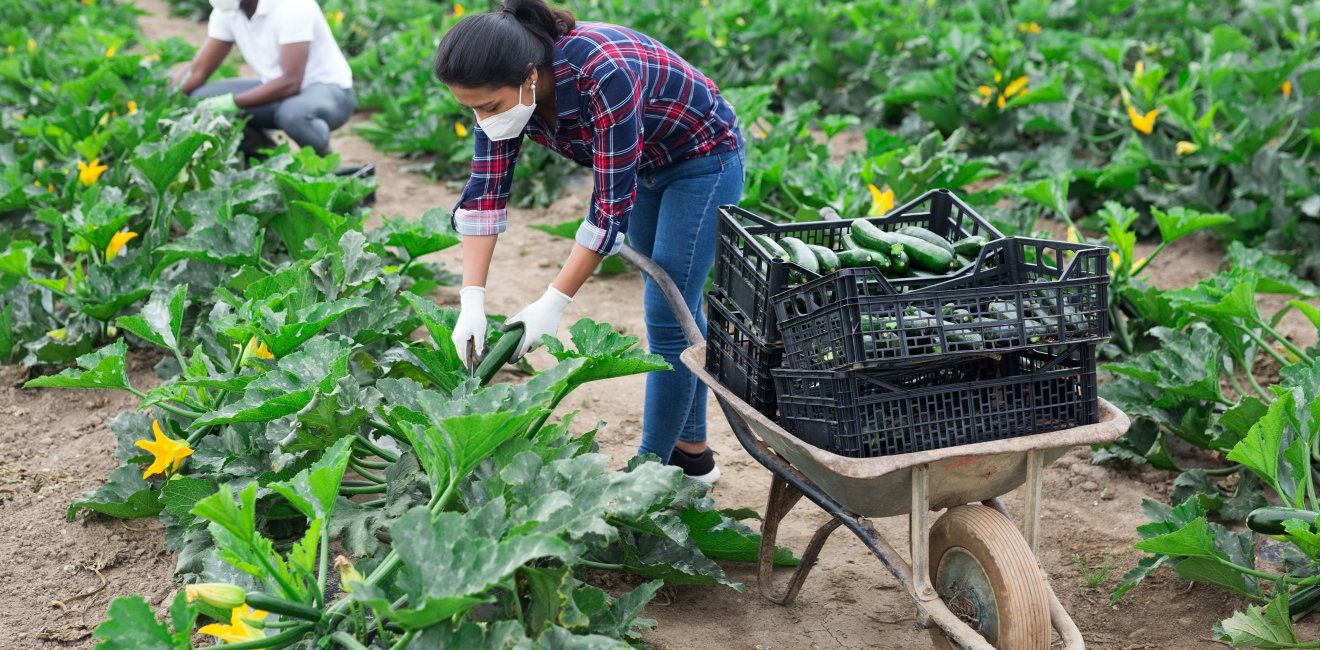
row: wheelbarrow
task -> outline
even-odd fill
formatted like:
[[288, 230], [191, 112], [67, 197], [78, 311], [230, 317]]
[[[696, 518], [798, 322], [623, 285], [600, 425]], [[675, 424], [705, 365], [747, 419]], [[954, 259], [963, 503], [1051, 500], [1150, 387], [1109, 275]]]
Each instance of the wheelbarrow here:
[[[1068, 650], [1084, 648], [1083, 636], [1052, 590], [1037, 558], [1043, 468], [1075, 446], [1110, 443], [1129, 429], [1129, 418], [1103, 399], [1099, 401], [1099, 423], [1054, 432], [883, 457], [860, 459], [840, 456], [802, 442], [726, 388], [705, 369], [706, 343], [672, 280], [648, 258], [625, 245], [621, 256], [657, 283], [678, 318], [690, 346], [681, 354], [681, 361], [713, 393], [739, 442], [773, 477], [764, 514], [758, 566], [758, 588], [763, 597], [782, 606], [793, 603], [828, 537], [842, 525], [855, 534], [897, 579], [915, 605], [917, 625], [929, 630], [936, 648], [1043, 650], [1050, 648], [1056, 631]], [[832, 517], [816, 530], [801, 556], [801, 562], [781, 590], [775, 587], [773, 557], [782, 518], [805, 496]], [[870, 524], [872, 519], [908, 515], [910, 563]], [[1020, 531], [1000, 497], [1025, 484], [1024, 507]], [[930, 525], [933, 511], [948, 510]]]

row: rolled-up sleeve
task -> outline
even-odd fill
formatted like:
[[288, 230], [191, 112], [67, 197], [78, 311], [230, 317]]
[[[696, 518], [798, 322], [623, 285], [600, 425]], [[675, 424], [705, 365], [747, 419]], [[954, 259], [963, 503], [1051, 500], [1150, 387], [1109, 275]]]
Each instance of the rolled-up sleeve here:
[[589, 109], [593, 117], [593, 168], [594, 186], [589, 213], [577, 232], [576, 242], [602, 255], [613, 255], [622, 246], [636, 195], [639, 163], [643, 146], [642, 109], [642, 85], [626, 67], [609, 65], [592, 74], [596, 87], [589, 95]]
[[503, 141], [491, 141], [477, 125], [473, 130], [474, 138], [474, 154], [470, 177], [461, 197], [452, 214], [452, 224], [456, 232], [462, 235], [486, 236], [503, 233], [507, 226], [507, 204], [517, 159], [521, 148], [523, 136]]

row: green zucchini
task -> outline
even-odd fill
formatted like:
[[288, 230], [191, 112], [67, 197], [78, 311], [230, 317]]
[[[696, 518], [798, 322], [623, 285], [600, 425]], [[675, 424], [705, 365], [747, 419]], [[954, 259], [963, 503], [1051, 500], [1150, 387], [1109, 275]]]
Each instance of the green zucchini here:
[[756, 235], [757, 243], [761, 245], [771, 257], [783, 261], [790, 261], [790, 256], [784, 249], [777, 241], [770, 237], [765, 235]]
[[914, 237], [925, 241], [944, 250], [951, 256], [956, 255], [954, 246], [944, 238], [937, 234], [924, 228], [916, 226], [906, 226], [899, 229], [897, 233]]
[[811, 244], [806, 244], [807, 248], [815, 255], [819, 268], [819, 273], [822, 275], [830, 274], [838, 270], [840, 266], [840, 260], [836, 253], [827, 247]]
[[859, 219], [852, 222], [849, 233], [856, 242], [865, 248], [884, 251], [888, 249], [894, 242], [890, 240], [889, 236], [872, 223], [863, 219]]
[[911, 261], [911, 265], [919, 269], [935, 273], [946, 273], [954, 266], [954, 254], [923, 239], [901, 233], [890, 233], [886, 235], [894, 243], [902, 244]]
[[820, 269], [819, 264], [815, 255], [807, 245], [799, 239], [792, 237], [785, 237], [780, 240], [780, 243], [789, 256], [791, 262], [814, 274], [820, 274]]
[[245, 600], [247, 605], [254, 609], [278, 614], [283, 617], [300, 619], [305, 621], [318, 622], [322, 620], [324, 613], [320, 610], [302, 603], [297, 603], [258, 592], [247, 592]]
[[510, 325], [493, 346], [488, 349], [475, 370], [475, 375], [480, 380], [481, 386], [487, 384], [494, 376], [508, 361], [519, 347], [525, 331], [525, 327], [521, 322]]
[[911, 264], [905, 245], [900, 244], [896, 244], [891, 247], [892, 253], [890, 257], [893, 271], [898, 274], [903, 275], [907, 275]]
[[892, 263], [889, 258], [882, 253], [861, 248], [849, 248], [838, 253], [837, 258], [841, 268], [857, 268], [870, 266], [878, 269], [882, 274], [892, 268]]
[[1248, 516], [1246, 521], [1248, 528], [1258, 533], [1269, 535], [1285, 535], [1284, 522], [1291, 519], [1300, 520], [1310, 527], [1312, 532], [1316, 532], [1316, 520], [1319, 513], [1313, 511], [1282, 507], [1267, 506], [1253, 510]]
[[974, 260], [979, 254], [980, 251], [988, 241], [984, 236], [974, 235], [962, 239], [952, 244], [954, 251], [957, 255], [965, 256]]
[[861, 249], [865, 249], [865, 247], [861, 246], [849, 232], [845, 232], [840, 238], [841, 246], [843, 250], [854, 249], [854, 250]]
[[1289, 613], [1294, 621], [1298, 621], [1307, 614], [1320, 607], [1320, 585], [1312, 585], [1300, 589], [1289, 596]]

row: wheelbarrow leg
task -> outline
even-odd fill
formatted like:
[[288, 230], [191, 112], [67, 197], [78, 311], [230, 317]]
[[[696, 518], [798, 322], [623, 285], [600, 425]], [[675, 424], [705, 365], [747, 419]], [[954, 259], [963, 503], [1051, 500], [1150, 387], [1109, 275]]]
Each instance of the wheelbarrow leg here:
[[820, 551], [832, 532], [843, 523], [837, 518], [833, 518], [818, 528], [801, 556], [799, 565], [795, 570], [782, 594], [774, 594], [774, 555], [778, 530], [783, 518], [803, 496], [801, 492], [775, 475], [772, 481], [763, 523], [758, 568], [758, 588], [763, 598], [780, 605], [787, 605], [793, 602], [814, 565]]

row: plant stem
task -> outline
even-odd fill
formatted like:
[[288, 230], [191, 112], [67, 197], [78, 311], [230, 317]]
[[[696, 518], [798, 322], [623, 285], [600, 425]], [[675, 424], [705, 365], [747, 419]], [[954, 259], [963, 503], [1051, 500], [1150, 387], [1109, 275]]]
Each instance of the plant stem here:
[[369, 470], [361, 465], [356, 458], [350, 457], [348, 465], [356, 473], [368, 481], [378, 484], [383, 484], [387, 482], [384, 477], [369, 471]]
[[341, 630], [336, 632], [331, 635], [331, 640], [347, 650], [368, 650], [360, 643], [351, 635], [346, 632]]
[[[1241, 471], [1244, 465], [1238, 464], [1231, 465], [1233, 466], [1218, 468], [1199, 468], [1208, 476], [1216, 476], [1229, 475]], [[1198, 468], [1190, 468], [1194, 470]]]
[[1268, 334], [1280, 343], [1283, 347], [1296, 356], [1302, 359], [1306, 359], [1308, 355], [1284, 336], [1262, 319], [1257, 322]]
[[392, 645], [390, 646], [390, 650], [403, 650], [411, 641], [416, 631], [409, 630]]
[[621, 571], [626, 569], [625, 565], [597, 562], [585, 559], [581, 559], [576, 563], [582, 566], [603, 570]]
[[1131, 276], [1135, 276], [1143, 270], [1164, 250], [1168, 243], [1165, 241], [1161, 241], [1153, 251], [1147, 256], [1140, 266], [1133, 269], [1130, 273]]
[[297, 640], [311, 630], [313, 625], [308, 623], [277, 635], [260, 639], [233, 644], [227, 644], [223, 646], [227, 650], [255, 650], [279, 646]]
[[1243, 399], [1249, 395], [1249, 393], [1237, 377], [1237, 373], [1231, 368], [1227, 368], [1225, 374], [1234, 390], [1237, 393], [1239, 400]]
[[1275, 350], [1254, 331], [1249, 328], [1243, 328], [1243, 331], [1263, 350], [1273, 358], [1283, 367], [1290, 365], [1284, 357]]
[[[398, 454], [384, 449], [372, 442], [364, 435], [359, 433], [356, 438], [355, 443], [361, 446], [370, 453], [391, 463], [396, 462], [399, 458]], [[394, 432], [381, 422], [382, 430], [394, 437]], [[375, 428], [374, 422], [372, 427]]]
[[353, 461], [359, 466], [367, 469], [378, 470], [383, 470], [388, 468], [391, 463], [387, 461], [372, 461], [360, 456], [354, 456]]
[[328, 557], [330, 542], [330, 528], [329, 521], [323, 521], [321, 531], [320, 549], [318, 573], [316, 601], [319, 606], [324, 607], [328, 599], [326, 591], [328, 574]]
[[1265, 390], [1255, 377], [1253, 373], [1248, 370], [1245, 374], [1253, 388], [1267, 404], [1272, 402], [1274, 398], [1272, 394]]
[[376, 485], [358, 486], [341, 486], [339, 492], [345, 495], [378, 494], [382, 494], [386, 492], [387, 486], [383, 484], [374, 484]]

